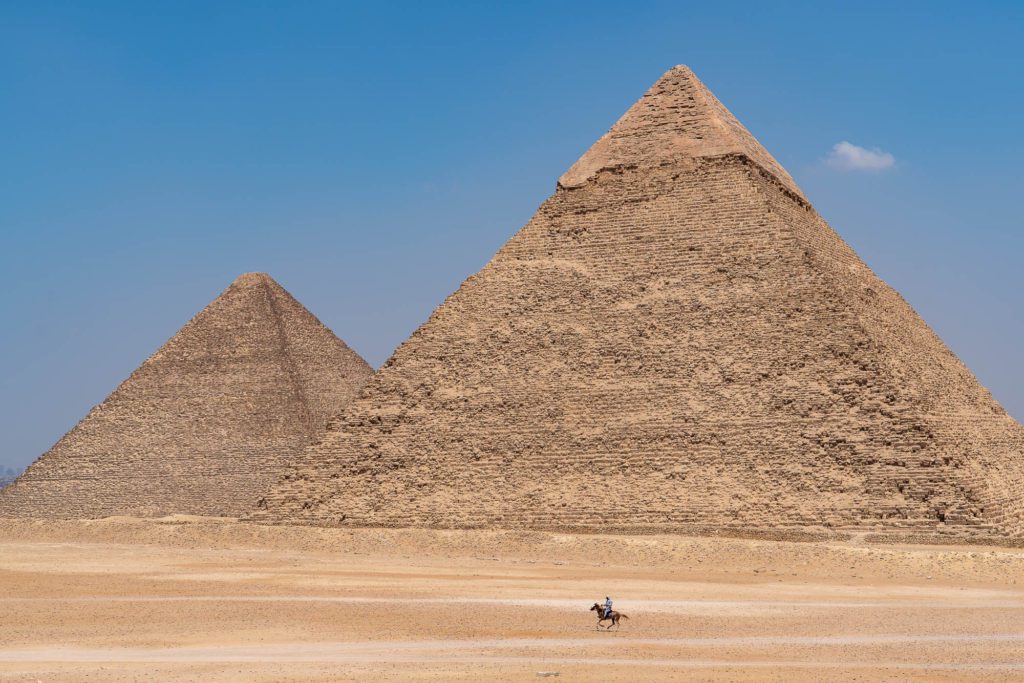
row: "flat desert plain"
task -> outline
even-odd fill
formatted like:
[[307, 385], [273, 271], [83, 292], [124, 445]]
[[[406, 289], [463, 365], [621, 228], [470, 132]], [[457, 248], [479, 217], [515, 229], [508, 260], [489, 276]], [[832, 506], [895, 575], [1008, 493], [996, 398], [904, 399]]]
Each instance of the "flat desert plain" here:
[[[0, 521], [0, 680], [50, 681], [193, 680], [536, 680], [557, 675], [560, 680], [1024, 680], [1024, 550], [1000, 547], [879, 545], [862, 536], [846, 540], [795, 542], [706, 537], [585, 535], [533, 532], [337, 529], [262, 526], [220, 519], [170, 518], [149, 521], [117, 518], [88, 522]], [[590, 605], [609, 593], [628, 617], [617, 631], [597, 631]]]

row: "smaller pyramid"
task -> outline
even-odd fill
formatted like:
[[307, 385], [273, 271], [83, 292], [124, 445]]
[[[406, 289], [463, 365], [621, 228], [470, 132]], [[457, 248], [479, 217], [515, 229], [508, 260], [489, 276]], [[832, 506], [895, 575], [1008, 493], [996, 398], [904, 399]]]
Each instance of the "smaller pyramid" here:
[[248, 510], [282, 471], [289, 458], [320, 437], [328, 418], [348, 404], [372, 373], [371, 367], [269, 276], [262, 273], [244, 273], [145, 362], [108, 397], [10, 485], [0, 491], [0, 517], [93, 518], [115, 515], [160, 516], [176, 513], [235, 517]]

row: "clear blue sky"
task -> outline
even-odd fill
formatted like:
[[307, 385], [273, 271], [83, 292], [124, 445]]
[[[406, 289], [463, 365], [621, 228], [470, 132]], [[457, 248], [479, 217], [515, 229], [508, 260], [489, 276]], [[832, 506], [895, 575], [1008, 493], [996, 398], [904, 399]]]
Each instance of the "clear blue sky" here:
[[[555, 180], [667, 67], [687, 63], [793, 175], [816, 207], [882, 277], [899, 290], [1014, 415], [1024, 419], [1023, 213], [1024, 3], [1014, 2], [616, 2], [417, 3], [269, 2], [0, 2], [0, 466], [23, 467], [47, 448], [242, 271], [267, 271], [375, 366], [380, 364], [464, 278], [477, 270], [554, 189]], [[844, 142], [893, 155], [890, 168], [841, 168], [827, 162], [834, 145]]]

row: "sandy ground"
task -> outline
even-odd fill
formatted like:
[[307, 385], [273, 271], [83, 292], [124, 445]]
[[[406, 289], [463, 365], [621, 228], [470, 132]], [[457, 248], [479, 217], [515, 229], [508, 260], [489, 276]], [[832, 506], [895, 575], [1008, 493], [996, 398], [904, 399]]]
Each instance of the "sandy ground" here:
[[[1024, 550], [1003, 548], [872, 545], [864, 542], [790, 542], [660, 536], [633, 537], [474, 531], [366, 530], [266, 527], [223, 520], [177, 518], [155, 521], [115, 519], [93, 522], [0, 521], [0, 680], [404, 680], [531, 680], [558, 672], [560, 680], [925, 680], [1024, 680]], [[597, 631], [590, 605], [609, 592], [629, 618], [617, 632]]]

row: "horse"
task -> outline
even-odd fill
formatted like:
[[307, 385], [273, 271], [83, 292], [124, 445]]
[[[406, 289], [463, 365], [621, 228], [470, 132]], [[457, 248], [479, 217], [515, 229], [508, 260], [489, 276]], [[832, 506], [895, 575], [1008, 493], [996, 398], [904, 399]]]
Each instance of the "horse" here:
[[620, 627], [619, 620], [622, 619], [630, 619], [627, 615], [618, 612], [614, 610], [610, 610], [606, 615], [605, 608], [597, 603], [595, 603], [590, 609], [590, 611], [596, 611], [598, 619], [597, 626], [598, 630], [601, 626], [601, 622], [609, 619], [612, 623], [605, 629], [610, 630], [613, 626]]

